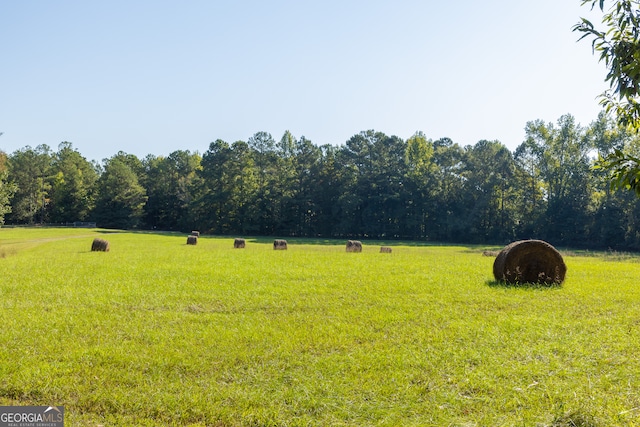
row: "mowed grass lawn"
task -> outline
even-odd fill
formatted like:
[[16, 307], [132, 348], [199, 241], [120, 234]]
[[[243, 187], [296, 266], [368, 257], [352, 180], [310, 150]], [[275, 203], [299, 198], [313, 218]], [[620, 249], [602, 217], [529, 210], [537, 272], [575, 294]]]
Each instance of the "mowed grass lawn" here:
[[[317, 242], [289, 239], [288, 251], [273, 251], [270, 239], [248, 240], [246, 249], [233, 249], [233, 238], [201, 237], [197, 246], [187, 246], [184, 234], [114, 233], [77, 229], [0, 229], [0, 405], [64, 405], [67, 426], [640, 426], [640, 265], [635, 257], [565, 255], [567, 278], [561, 287], [508, 287], [492, 282], [492, 257], [483, 256], [481, 247], [392, 244], [393, 254], [379, 254], [380, 242], [364, 242], [364, 253], [345, 253], [344, 241]], [[94, 237], [107, 238], [112, 249], [106, 253], [89, 251]]]

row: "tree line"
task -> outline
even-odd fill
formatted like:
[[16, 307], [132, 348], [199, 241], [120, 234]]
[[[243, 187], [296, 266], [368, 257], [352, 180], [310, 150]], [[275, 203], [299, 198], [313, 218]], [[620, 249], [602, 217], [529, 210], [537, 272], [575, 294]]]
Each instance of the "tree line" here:
[[580, 126], [572, 115], [563, 115], [554, 124], [536, 120], [526, 124], [524, 141], [512, 152], [499, 141], [482, 140], [473, 145], [461, 146], [448, 138], [432, 140], [419, 131], [406, 140], [371, 130], [360, 132], [341, 145], [316, 145], [304, 137], [297, 138], [287, 131], [278, 141], [266, 132], [258, 132], [246, 141], [228, 142], [216, 139], [203, 154], [180, 150], [165, 156], [149, 155], [142, 159], [121, 151], [100, 163], [88, 161], [68, 142], [61, 143], [55, 152], [45, 144], [0, 155], [0, 219], [7, 224], [64, 223], [89, 220], [107, 228], [201, 231], [212, 234], [246, 236], [257, 235], [337, 238], [348, 237], [470, 243], [502, 244], [522, 238], [540, 238], [557, 245], [633, 250], [640, 249], [640, 202], [633, 192], [612, 191], [607, 171], [595, 167], [597, 159], [622, 148], [631, 153], [640, 151], [639, 138], [603, 113], [587, 127]]

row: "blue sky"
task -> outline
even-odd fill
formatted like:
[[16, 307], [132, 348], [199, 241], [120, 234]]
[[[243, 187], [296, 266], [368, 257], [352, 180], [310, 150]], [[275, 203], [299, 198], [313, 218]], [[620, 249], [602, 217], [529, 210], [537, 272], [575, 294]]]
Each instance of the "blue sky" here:
[[406, 139], [419, 130], [432, 140], [447, 136], [460, 145], [472, 145], [483, 139], [498, 140], [513, 150], [523, 141], [526, 122], [537, 119], [552, 122], [569, 112], [584, 126], [595, 120], [600, 109], [596, 97], [606, 88], [604, 67], [592, 53], [589, 41], [579, 42], [571, 27], [590, 12], [579, 0], [461, 0], [457, 1], [413, 0], [243, 1], [187, 0], [179, 2], [158, 0], [58, 1], [30, 0], [0, 2], [0, 133], [0, 149], [10, 153], [22, 147], [46, 144], [56, 151], [59, 142], [70, 141], [88, 160], [101, 160], [121, 150], [144, 158], [147, 154], [167, 155], [176, 150], [205, 151], [215, 138], [231, 142], [247, 139], [258, 131], [270, 132], [277, 141], [286, 129], [315, 143], [341, 145], [358, 132], [371, 129]]

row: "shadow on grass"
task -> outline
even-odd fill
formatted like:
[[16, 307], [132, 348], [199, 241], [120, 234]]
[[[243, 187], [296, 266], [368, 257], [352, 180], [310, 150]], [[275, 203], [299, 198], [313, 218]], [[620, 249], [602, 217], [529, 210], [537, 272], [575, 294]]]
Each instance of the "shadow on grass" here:
[[[201, 233], [200, 238], [204, 239], [208, 238], [217, 239], [229, 239], [232, 241], [236, 238], [243, 238], [246, 242], [266, 244], [272, 244], [275, 239], [283, 239], [292, 244], [323, 245], [333, 246], [346, 244], [347, 240], [360, 240], [364, 245], [371, 246], [396, 246], [419, 247], [459, 247], [462, 252], [477, 253], [487, 256], [495, 256], [503, 246], [489, 246], [485, 245], [418, 240], [408, 240], [400, 238], [374, 238], [363, 236], [319, 237], [307, 237], [278, 235], [266, 236], [259, 236], [248, 234], [239, 233], [230, 235], [212, 234]], [[190, 233], [186, 231], [152, 229], [154, 230], [140, 229], [104, 229], [100, 228], [95, 231], [102, 234], [124, 233], [149, 234], [163, 235], [186, 236]]]
[[[311, 238], [293, 237], [276, 237], [260, 236], [256, 237], [252, 237], [246, 238], [247, 242], [267, 244], [272, 244], [275, 239], [281, 239], [285, 240], [290, 243], [304, 244], [313, 245], [331, 245], [342, 244], [343, 241], [339, 239]], [[223, 238], [226, 236], [217, 236]], [[346, 240], [344, 241], [346, 244]]]
[[514, 289], [541, 290], [556, 290], [562, 288], [562, 284], [553, 283], [549, 284], [543, 283], [533, 283], [525, 282], [511, 283], [504, 281], [491, 280], [487, 280], [486, 283], [489, 287], [497, 288]]
[[119, 230], [113, 230], [99, 229], [95, 232], [102, 234], [119, 234], [128, 232], [129, 231]]
[[551, 427], [598, 427], [599, 425], [595, 417], [587, 413], [583, 413], [579, 411], [575, 411], [563, 415], [557, 416], [555, 418], [550, 426]]

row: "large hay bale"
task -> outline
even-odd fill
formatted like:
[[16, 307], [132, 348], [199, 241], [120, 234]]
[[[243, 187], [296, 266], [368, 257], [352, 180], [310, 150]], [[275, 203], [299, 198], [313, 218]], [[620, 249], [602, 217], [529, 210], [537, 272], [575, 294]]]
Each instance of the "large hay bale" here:
[[193, 236], [200, 237], [200, 232], [198, 231], [192, 231], [190, 235]]
[[234, 241], [234, 248], [245, 248], [246, 243], [245, 240], [246, 239], [236, 238]]
[[92, 243], [91, 250], [92, 251], [97, 251], [108, 252], [110, 249], [110, 245], [108, 241], [103, 239], [97, 238], [95, 238]]
[[380, 249], [380, 253], [392, 253], [392, 248], [390, 247], [382, 246]]
[[286, 240], [276, 239], [273, 244], [274, 250], [287, 250], [287, 242]]
[[354, 240], [348, 240], [346, 246], [346, 251], [349, 252], [362, 252], [362, 244], [360, 241]]
[[189, 235], [191, 236], [188, 236], [186, 244], [189, 245], [197, 245], [198, 241], [198, 237], [193, 235]]
[[496, 280], [511, 283], [561, 284], [564, 280], [567, 268], [560, 253], [549, 243], [539, 240], [525, 240], [514, 242], [503, 248], [494, 261], [493, 273]]

